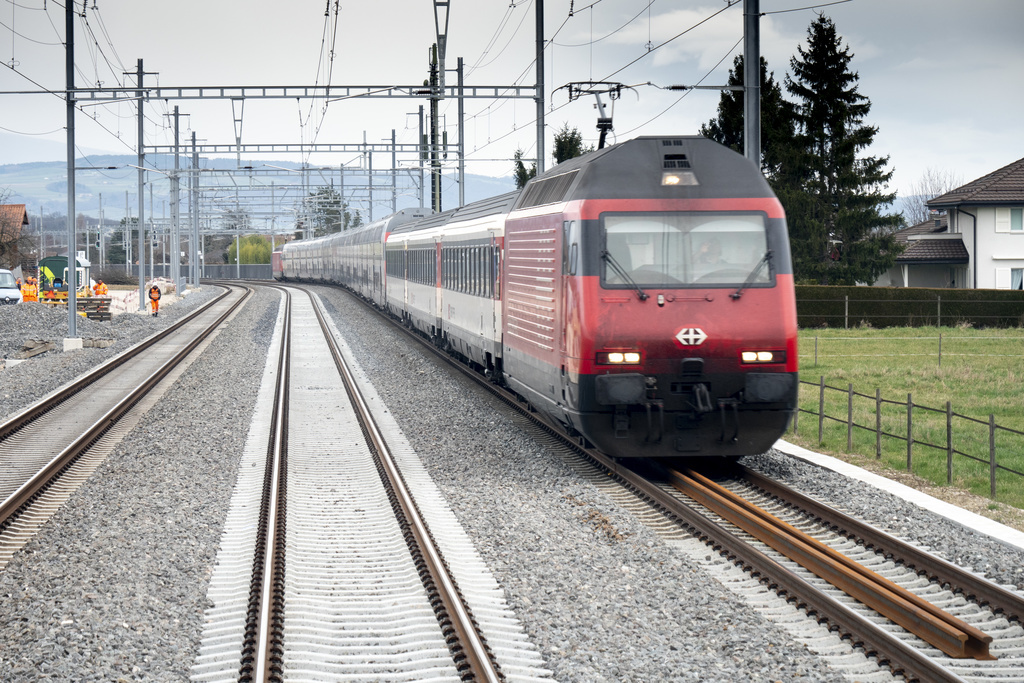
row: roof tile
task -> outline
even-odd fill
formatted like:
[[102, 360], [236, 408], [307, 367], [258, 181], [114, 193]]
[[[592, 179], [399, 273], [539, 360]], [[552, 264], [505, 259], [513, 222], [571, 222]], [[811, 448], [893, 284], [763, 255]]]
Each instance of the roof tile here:
[[969, 263], [969, 254], [961, 239], [921, 239], [909, 241], [909, 246], [897, 259], [897, 263]]
[[926, 202], [929, 207], [949, 207], [967, 204], [1001, 204], [1024, 203], [1024, 157], [998, 170]]

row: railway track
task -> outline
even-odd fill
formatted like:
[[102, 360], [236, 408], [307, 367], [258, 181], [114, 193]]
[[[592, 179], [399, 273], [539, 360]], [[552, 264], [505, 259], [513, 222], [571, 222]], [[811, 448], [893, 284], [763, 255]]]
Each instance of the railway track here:
[[272, 374], [265, 374], [258, 410], [229, 518], [210, 592], [212, 607], [192, 679], [260, 681], [313, 677], [322, 680], [358, 679], [484, 681], [549, 679], [540, 657], [526, 640], [496, 586], [475, 554], [397, 428], [372, 390], [357, 374], [315, 296], [297, 295], [287, 286], [274, 344], [277, 351]]
[[[421, 345], [500, 398], [602, 471], [602, 476], [611, 475], [666, 516], [760, 578], [767, 585], [890, 670], [910, 680], [935, 681], [991, 680], [1024, 681], [1024, 630], [1020, 626], [1024, 603], [1019, 595], [787, 489], [754, 472], [746, 471], [747, 489], [761, 489], [776, 502], [769, 507], [798, 510], [795, 524], [817, 526], [814, 536], [794, 540], [795, 523], [777, 519], [697, 473], [670, 473], [656, 464], [612, 460], [580, 443], [533, 411], [513, 395], [483, 378], [417, 335], [410, 333]], [[804, 568], [774, 548], [783, 548], [814, 568]], [[644, 474], [631, 468], [644, 467]]]
[[251, 288], [229, 287], [222, 294], [174, 324], [45, 397], [17, 414], [0, 426], [0, 569], [96, 468], [117, 443], [140, 419], [142, 411], [133, 411], [136, 405], [148, 410], [154, 400], [154, 392], [162, 380], [180, 369], [182, 363], [251, 295]]

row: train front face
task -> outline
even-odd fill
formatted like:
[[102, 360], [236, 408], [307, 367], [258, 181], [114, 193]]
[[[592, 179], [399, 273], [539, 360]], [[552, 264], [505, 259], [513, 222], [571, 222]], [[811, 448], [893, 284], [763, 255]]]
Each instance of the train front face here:
[[[796, 407], [798, 385], [796, 312], [789, 244], [783, 209], [754, 167], [733, 152], [702, 139], [683, 138], [685, 151], [670, 149], [688, 161], [682, 169], [666, 169], [663, 162], [636, 173], [633, 182], [675, 183], [681, 170], [683, 187], [650, 198], [637, 186], [634, 197], [587, 200], [574, 204], [579, 212], [567, 222], [565, 291], [566, 418], [602, 451], [620, 457], [739, 456], [765, 452], [782, 435]], [[571, 263], [575, 243], [578, 262]]]

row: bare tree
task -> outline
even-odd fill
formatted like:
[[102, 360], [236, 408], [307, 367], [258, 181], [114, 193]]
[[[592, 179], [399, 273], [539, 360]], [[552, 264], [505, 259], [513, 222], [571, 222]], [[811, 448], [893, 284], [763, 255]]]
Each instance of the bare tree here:
[[902, 214], [908, 225], [915, 225], [930, 219], [929, 210], [926, 204], [929, 200], [944, 194], [964, 184], [962, 176], [950, 170], [941, 170], [929, 167], [917, 182], [911, 186], [908, 193], [899, 200]]

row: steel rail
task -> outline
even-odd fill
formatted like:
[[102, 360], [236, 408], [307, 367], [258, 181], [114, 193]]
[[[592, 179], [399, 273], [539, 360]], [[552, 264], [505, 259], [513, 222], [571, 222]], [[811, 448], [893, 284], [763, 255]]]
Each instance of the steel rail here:
[[222, 294], [201, 306], [161, 332], [155, 333], [138, 344], [113, 357], [65, 386], [60, 388], [19, 412], [0, 426], [0, 441], [4, 440], [20, 429], [37, 419], [100, 378], [114, 370], [168, 336], [229, 295], [231, 289], [226, 289]]
[[689, 468], [667, 471], [668, 479], [675, 488], [849, 595], [954, 658], [995, 659], [987, 650], [992, 637], [822, 543], [718, 484], [704, 475]]
[[369, 442], [377, 455], [416, 542], [447, 616], [447, 625], [454, 630], [455, 642], [449, 641], [449, 647], [457, 654], [456, 665], [463, 680], [496, 682], [506, 680], [493, 655], [479, 632], [471, 613], [434, 540], [426, 522], [422, 517], [384, 438], [376, 424], [371, 411], [363, 398], [334, 338], [330, 332], [319, 301], [312, 292], [306, 290], [329, 345], [336, 366], [343, 378], [351, 400], [365, 428]]
[[600, 453], [580, 449], [669, 515], [694, 531], [697, 536], [737, 563], [742, 565], [769, 587], [804, 609], [807, 613], [850, 635], [853, 642], [862, 646], [866, 653], [874, 653], [881, 662], [887, 662], [893, 671], [901, 673], [908, 679], [939, 683], [964, 683], [964, 679], [893, 635], [883, 628], [836, 600], [718, 524], [628, 467], [624, 467]]
[[930, 554], [897, 538], [773, 480], [756, 471], [740, 466], [741, 475], [754, 486], [813, 517], [851, 539], [865, 542], [865, 546], [925, 575], [940, 584], [948, 584], [951, 590], [960, 592], [965, 596], [1013, 620], [1024, 623], [1024, 597], [963, 569], [952, 563]]
[[279, 352], [274, 399], [267, 450], [267, 456], [254, 556], [247, 615], [240, 661], [239, 682], [281, 680], [283, 672], [283, 634], [286, 498], [288, 415], [292, 320], [290, 291], [284, 289], [285, 301], [284, 324]]
[[[210, 325], [193, 339], [174, 356], [166, 361], [140, 384], [117, 403], [0, 504], [0, 529], [6, 529], [18, 515], [52, 484], [53, 480], [65, 471], [155, 386], [164, 378], [252, 294], [253, 290], [247, 287], [244, 295]], [[114, 365], [101, 374], [105, 374], [118, 365]], [[222, 296], [213, 301], [221, 301]]]

